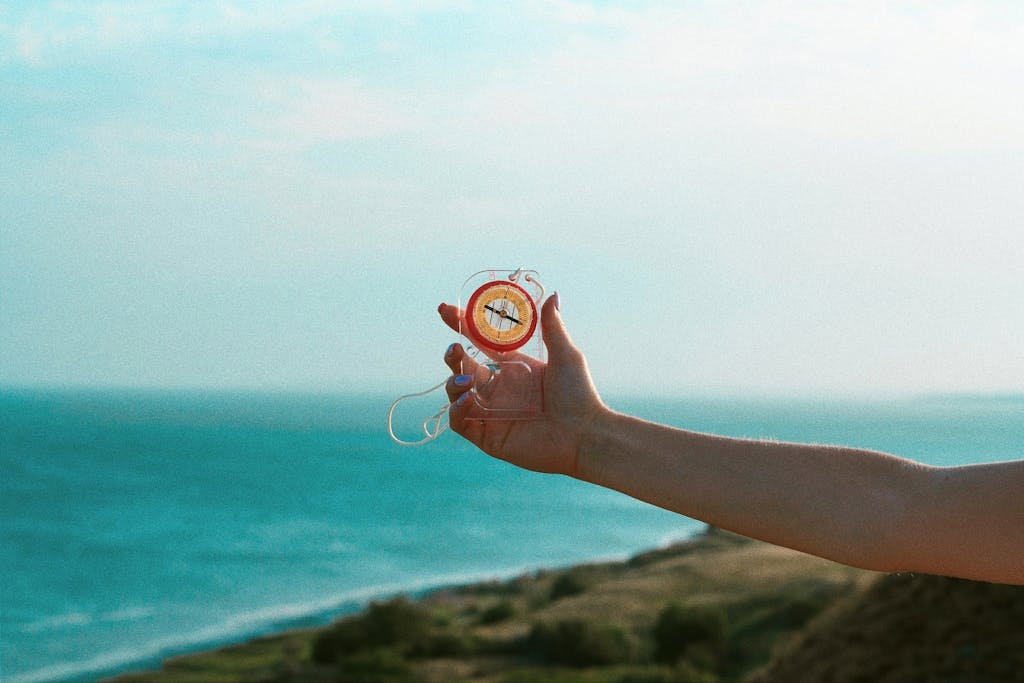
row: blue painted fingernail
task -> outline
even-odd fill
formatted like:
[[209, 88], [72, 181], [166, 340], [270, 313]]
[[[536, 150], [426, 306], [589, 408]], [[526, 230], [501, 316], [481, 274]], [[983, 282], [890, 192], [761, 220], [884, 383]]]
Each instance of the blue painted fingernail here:
[[451, 355], [454, 351], [456, 346], [457, 346], [457, 343], [454, 343], [450, 344], [445, 353], [445, 357], [447, 357]]
[[457, 375], [454, 379], [454, 384], [461, 387], [468, 386], [471, 381], [471, 375]]
[[469, 396], [470, 396], [470, 392], [466, 392], [459, 396], [456, 401], [456, 405], [461, 406], [467, 401]]

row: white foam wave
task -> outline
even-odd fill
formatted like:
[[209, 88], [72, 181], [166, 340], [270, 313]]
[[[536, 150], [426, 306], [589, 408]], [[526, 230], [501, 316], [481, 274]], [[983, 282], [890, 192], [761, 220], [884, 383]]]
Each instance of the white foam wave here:
[[45, 617], [28, 623], [20, 627], [20, 631], [33, 635], [91, 625], [96, 621], [110, 623], [137, 621], [151, 616], [154, 612], [153, 608], [138, 606], [125, 608], [101, 614], [97, 616], [80, 611], [72, 611], [67, 613]]
[[73, 611], [64, 614], [46, 617], [22, 626], [21, 630], [26, 633], [35, 634], [52, 631], [91, 624], [93, 620], [92, 616], [86, 613], [77, 611]]
[[[106, 652], [91, 658], [57, 664], [3, 678], [10, 683], [41, 683], [46, 681], [76, 679], [92, 674], [110, 673], [195, 650], [245, 639], [306, 619], [321, 617], [325, 622], [345, 608], [350, 607], [354, 610], [372, 600], [402, 593], [421, 591], [439, 587], [514, 576], [529, 570], [521, 568], [512, 570], [439, 575], [405, 583], [382, 584], [336, 594], [318, 600], [273, 606], [241, 614], [190, 633], [159, 638], [138, 646]], [[148, 608], [130, 608], [102, 615], [104, 620], [142, 618], [153, 611]], [[62, 619], [67, 622], [74, 622], [80, 618], [93, 620], [87, 615], [78, 612], [39, 621], [40, 626], [48, 621], [56, 624]]]
[[138, 607], [129, 607], [105, 613], [99, 617], [102, 622], [128, 622], [141, 620], [149, 617], [153, 615], [156, 611], [151, 607], [136, 606]]
[[[305, 619], [319, 618], [326, 622], [346, 608], [356, 609], [373, 600], [404, 593], [411, 593], [492, 580], [503, 580], [551, 566], [538, 564], [499, 569], [441, 574], [410, 581], [375, 585], [336, 594], [317, 600], [272, 606], [241, 614], [185, 635], [175, 635], [154, 640], [137, 647], [108, 652], [86, 660], [58, 664], [6, 678], [11, 683], [40, 683], [46, 681], [81, 678], [92, 673], [110, 673], [129, 669], [133, 665], [158, 660], [196, 650], [251, 638]], [[153, 611], [148, 608], [129, 608], [103, 615], [104, 620], [143, 618]], [[623, 559], [617, 555], [588, 560], [594, 562]], [[78, 613], [71, 613], [64, 618], [73, 621]]]

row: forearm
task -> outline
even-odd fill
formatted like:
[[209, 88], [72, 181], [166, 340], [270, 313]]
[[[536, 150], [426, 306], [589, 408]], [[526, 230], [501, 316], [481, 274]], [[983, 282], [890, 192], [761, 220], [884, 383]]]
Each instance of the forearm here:
[[653, 504], [738, 533], [852, 565], [879, 570], [903, 569], [892, 548], [899, 543], [891, 537], [895, 529], [902, 529], [914, 491], [927, 481], [929, 467], [882, 453], [845, 448], [735, 439], [676, 429], [608, 411], [592, 422], [581, 440], [575, 475], [580, 479], [611, 488]]

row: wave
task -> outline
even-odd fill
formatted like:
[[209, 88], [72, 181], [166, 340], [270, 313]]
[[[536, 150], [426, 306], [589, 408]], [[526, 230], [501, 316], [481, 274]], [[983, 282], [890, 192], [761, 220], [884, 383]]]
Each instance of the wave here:
[[94, 622], [92, 615], [82, 612], [75, 611], [67, 613], [43, 618], [25, 625], [21, 629], [24, 633], [36, 634], [65, 629], [72, 627], [84, 626]]
[[32, 635], [87, 626], [96, 622], [111, 623], [129, 622], [144, 619], [154, 614], [154, 609], [150, 607], [130, 607], [96, 615], [78, 611], [74, 611], [63, 614], [45, 617], [21, 626], [20, 631]]
[[[155, 666], [167, 658], [243, 640], [290, 628], [327, 623], [334, 618], [357, 611], [371, 601], [401, 594], [422, 594], [448, 587], [491, 580], [503, 580], [537, 570], [537, 566], [522, 566], [498, 570], [442, 574], [407, 582], [375, 585], [336, 594], [317, 600], [272, 606], [244, 613], [187, 634], [172, 635], [152, 640], [138, 646], [109, 651], [87, 659], [59, 663], [22, 673], [8, 674], [7, 683], [40, 683], [57, 680], [77, 680], [115, 674], [151, 665]], [[91, 622], [94, 618], [74, 611], [65, 615], [44, 619], [23, 628], [58, 628], [64, 625], [83, 625]], [[129, 608], [105, 614], [99, 618], [142, 618], [154, 612], [151, 608]]]

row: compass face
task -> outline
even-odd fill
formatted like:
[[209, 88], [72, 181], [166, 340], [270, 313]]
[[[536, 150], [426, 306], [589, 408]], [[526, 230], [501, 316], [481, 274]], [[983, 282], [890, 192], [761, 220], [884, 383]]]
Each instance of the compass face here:
[[524, 289], [509, 281], [496, 281], [481, 286], [473, 293], [468, 302], [466, 312], [466, 324], [471, 334], [480, 344], [497, 351], [508, 351], [516, 349], [527, 343], [532, 336], [537, 324], [537, 314], [534, 302]]

